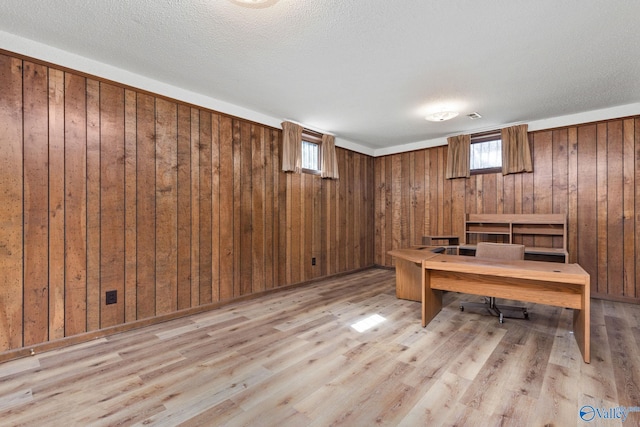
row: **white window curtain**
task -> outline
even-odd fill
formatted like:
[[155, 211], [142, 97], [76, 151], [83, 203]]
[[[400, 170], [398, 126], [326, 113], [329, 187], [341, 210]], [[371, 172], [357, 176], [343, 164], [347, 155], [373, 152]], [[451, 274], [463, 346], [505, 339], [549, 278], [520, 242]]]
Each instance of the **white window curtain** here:
[[321, 151], [321, 178], [339, 179], [338, 164], [335, 149], [335, 136], [323, 134], [322, 138]]
[[283, 135], [282, 160], [282, 170], [285, 172], [291, 172], [300, 173], [302, 168], [302, 137], [303, 127], [294, 123], [286, 121], [282, 123]]

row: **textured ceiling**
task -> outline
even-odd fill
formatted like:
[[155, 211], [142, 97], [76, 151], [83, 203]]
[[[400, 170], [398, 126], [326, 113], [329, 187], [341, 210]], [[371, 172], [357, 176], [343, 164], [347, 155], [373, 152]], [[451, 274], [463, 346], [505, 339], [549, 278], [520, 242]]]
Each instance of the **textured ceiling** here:
[[[504, 124], [532, 121], [640, 102], [640, 1], [475, 0], [453, 1], [408, 0], [402, 1], [280, 0], [268, 8], [242, 7], [228, 0], [58, 0], [2, 0], [0, 7], [0, 31], [40, 43], [281, 120], [285, 118], [336, 134], [340, 138], [374, 149], [439, 138], [451, 134], [494, 128]], [[447, 122], [433, 123], [423, 120], [425, 113], [443, 107], [458, 109], [461, 116]], [[484, 117], [474, 121], [464, 116], [476, 110]]]

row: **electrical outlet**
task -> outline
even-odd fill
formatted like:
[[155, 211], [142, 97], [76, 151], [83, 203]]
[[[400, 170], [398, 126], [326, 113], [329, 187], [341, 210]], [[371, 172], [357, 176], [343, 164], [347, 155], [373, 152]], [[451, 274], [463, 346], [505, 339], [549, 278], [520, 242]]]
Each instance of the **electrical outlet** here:
[[311, 265], [314, 266], [316, 265], [316, 258], [314, 257], [312, 257], [311, 261]]
[[117, 290], [114, 290], [110, 291], [106, 291], [105, 296], [105, 301], [106, 305], [115, 304], [117, 303]]

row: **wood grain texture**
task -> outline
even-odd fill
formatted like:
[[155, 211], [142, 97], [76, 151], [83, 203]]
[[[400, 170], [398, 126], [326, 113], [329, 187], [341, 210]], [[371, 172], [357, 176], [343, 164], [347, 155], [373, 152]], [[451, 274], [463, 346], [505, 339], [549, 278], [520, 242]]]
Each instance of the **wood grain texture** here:
[[200, 111], [191, 107], [190, 134], [190, 160], [191, 164], [190, 185], [191, 209], [191, 242], [190, 246], [191, 254], [190, 280], [191, 290], [191, 306], [198, 306], [200, 299], [200, 266], [199, 261], [200, 240], [199, 231], [200, 223], [199, 216], [200, 212], [199, 201], [199, 187], [200, 183], [199, 172], [200, 157], [199, 134], [199, 125]]
[[[530, 304], [530, 321], [508, 320], [502, 325], [494, 317], [459, 311], [458, 305], [463, 295], [448, 293], [443, 296], [443, 309], [427, 328], [420, 327], [419, 303], [395, 299], [393, 270], [371, 269], [359, 273], [322, 281], [203, 313], [2, 364], [1, 368], [0, 418], [8, 425], [247, 425], [465, 425], [577, 425], [582, 405], [598, 407], [635, 406], [640, 393], [636, 373], [640, 371], [640, 358], [634, 333], [640, 314], [640, 305], [594, 300], [592, 317], [598, 326], [592, 338], [594, 353], [591, 364], [584, 364], [571, 332], [571, 311], [550, 306]], [[356, 332], [350, 325], [372, 314], [380, 314], [386, 321], [363, 333]], [[602, 420], [608, 425], [636, 425], [640, 414], [630, 413], [624, 424], [617, 420]]]
[[199, 126], [199, 186], [200, 194], [199, 207], [199, 264], [200, 268], [199, 277], [199, 298], [200, 304], [212, 302], [212, 213], [212, 165], [211, 160], [212, 142], [211, 127], [212, 113], [200, 111]]
[[[100, 328], [108, 327], [124, 322], [124, 235], [124, 90], [117, 86], [100, 83], [100, 191], [99, 200], [100, 230], [100, 283], [95, 288], [100, 308]], [[107, 305], [105, 295], [106, 291], [116, 291], [119, 296], [116, 304]]]
[[234, 217], [233, 204], [234, 189], [233, 186], [233, 160], [232, 137], [232, 119], [227, 117], [222, 117], [220, 125], [220, 170], [219, 207], [220, 223], [225, 225], [220, 228], [219, 250], [220, 256], [220, 300], [228, 300], [233, 298], [234, 271], [233, 256], [234, 244], [233, 235], [234, 231], [232, 226]]
[[[287, 175], [280, 170], [281, 130], [211, 111], [31, 60], [23, 73], [23, 60], [0, 54], [0, 123], [2, 130], [0, 190], [4, 200], [0, 212], [0, 266], [3, 276], [0, 351], [4, 357], [15, 357], [28, 345], [63, 345], [71, 339], [90, 339], [103, 331], [154, 320], [292, 284], [296, 284], [373, 265], [373, 180], [374, 163], [372, 157], [338, 148], [339, 168], [346, 173], [340, 180], [324, 180], [315, 175]], [[105, 305], [105, 291], [117, 290], [117, 303]]]
[[156, 298], [155, 290], [156, 274], [156, 208], [155, 201], [156, 187], [155, 176], [156, 170], [155, 135], [155, 102], [152, 96], [139, 94], [137, 102], [137, 172], [137, 284], [137, 319], [147, 318], [155, 316]]
[[[567, 214], [569, 262], [578, 263], [589, 273], [592, 281], [592, 297], [638, 302], [638, 270], [634, 264], [638, 247], [638, 181], [640, 173], [637, 154], [640, 146], [638, 118], [633, 117], [529, 133], [535, 172], [503, 176], [499, 173], [472, 176], [468, 179], [445, 180], [443, 171], [446, 147], [435, 147], [410, 153], [389, 155], [375, 159], [374, 182], [376, 199], [374, 208], [375, 262], [380, 265], [393, 266], [388, 250], [412, 246], [417, 235], [463, 235], [465, 213]], [[525, 236], [519, 236], [519, 244], [542, 247], [562, 247], [561, 236]], [[425, 192], [420, 197], [415, 188], [424, 181]], [[418, 221], [419, 212], [424, 212], [424, 221]], [[423, 155], [424, 163], [418, 160]]]
[[22, 61], [5, 55], [0, 55], [0, 128], [0, 139], [2, 148], [0, 156], [0, 193], [2, 200], [0, 207], [0, 274], [3, 278], [3, 285], [0, 289], [0, 305], [4, 308], [0, 312], [0, 351], [22, 347], [23, 343], [23, 309], [22, 301], [24, 289], [23, 283], [23, 244], [22, 240], [23, 230], [23, 140], [22, 109], [23, 105], [22, 92], [23, 83], [22, 70]]
[[101, 278], [100, 271], [101, 266], [100, 249], [101, 224], [100, 203], [100, 185], [101, 172], [100, 149], [100, 83], [92, 79], [86, 79], [86, 116], [87, 120], [86, 139], [86, 194], [87, 212], [86, 216], [87, 230], [87, 246], [86, 250], [87, 268], [86, 297], [86, 313], [87, 331], [94, 331], [100, 329], [101, 300], [100, 295], [100, 282]]
[[177, 230], [176, 242], [177, 260], [177, 270], [176, 274], [177, 286], [176, 308], [179, 310], [191, 307], [191, 239], [192, 235], [191, 224], [191, 204], [192, 200], [191, 193], [191, 109], [183, 105], [177, 105], [177, 148], [176, 169], [177, 173], [176, 182], [177, 195], [176, 202], [177, 216], [176, 220]]
[[28, 346], [48, 339], [48, 302], [49, 298], [48, 275], [48, 250], [49, 238], [48, 215], [49, 208], [48, 203], [48, 77], [46, 67], [26, 61], [23, 65], [24, 91], [24, 127], [29, 130], [25, 135], [24, 144], [28, 147], [24, 155], [24, 289], [24, 344]]
[[48, 209], [49, 221], [49, 246], [48, 250], [49, 264], [49, 297], [48, 318], [49, 340], [64, 338], [65, 266], [64, 253], [65, 237], [65, 221], [64, 196], [65, 173], [64, 169], [65, 155], [64, 115], [65, 110], [64, 99], [64, 72], [60, 70], [49, 69], [49, 121], [49, 166], [48, 170], [49, 194], [49, 205]]
[[136, 320], [137, 294], [137, 223], [136, 219], [137, 213], [137, 182], [136, 178], [137, 166], [137, 145], [136, 141], [137, 121], [136, 111], [137, 107], [137, 97], [135, 91], [125, 90], [125, 212], [125, 271], [124, 286], [125, 322]]
[[65, 322], [64, 327], [66, 336], [73, 336], [87, 331], [87, 186], [87, 94], [86, 79], [69, 73], [65, 73], [65, 163], [64, 167], [65, 191], [65, 288], [64, 292]]
[[178, 251], [177, 247], [178, 221], [178, 192], [177, 181], [178, 177], [177, 138], [177, 107], [175, 103], [159, 99], [156, 103], [156, 192], [155, 196], [156, 212], [156, 282], [155, 286], [156, 298], [156, 314], [166, 314], [177, 310], [177, 302], [178, 292], [177, 275]]

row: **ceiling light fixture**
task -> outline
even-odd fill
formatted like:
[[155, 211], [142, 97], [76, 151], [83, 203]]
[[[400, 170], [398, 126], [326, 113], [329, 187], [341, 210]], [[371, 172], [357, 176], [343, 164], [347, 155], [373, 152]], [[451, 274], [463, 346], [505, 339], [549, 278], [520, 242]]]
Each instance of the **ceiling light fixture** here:
[[459, 113], [455, 111], [440, 111], [432, 113], [426, 115], [425, 119], [429, 121], [438, 122], [444, 121], [452, 119], [457, 116], [458, 116]]

